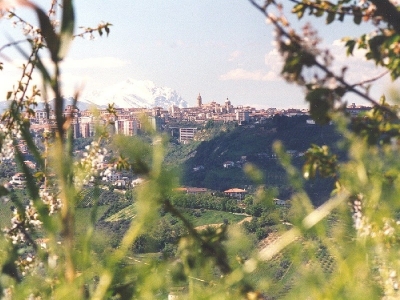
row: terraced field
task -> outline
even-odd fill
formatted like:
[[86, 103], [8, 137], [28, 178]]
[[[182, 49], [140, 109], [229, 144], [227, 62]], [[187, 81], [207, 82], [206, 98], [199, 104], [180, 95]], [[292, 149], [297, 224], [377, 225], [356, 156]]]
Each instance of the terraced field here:
[[136, 213], [136, 209], [135, 204], [133, 204], [126, 207], [114, 214], [108, 217], [105, 221], [108, 222], [112, 222], [129, 219], [133, 219], [135, 217]]

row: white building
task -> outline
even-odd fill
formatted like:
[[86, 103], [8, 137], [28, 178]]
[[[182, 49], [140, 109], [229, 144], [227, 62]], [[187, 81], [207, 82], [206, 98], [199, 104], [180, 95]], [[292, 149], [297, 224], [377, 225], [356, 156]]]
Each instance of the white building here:
[[197, 132], [197, 128], [180, 128], [180, 142], [184, 142], [193, 140], [195, 135]]

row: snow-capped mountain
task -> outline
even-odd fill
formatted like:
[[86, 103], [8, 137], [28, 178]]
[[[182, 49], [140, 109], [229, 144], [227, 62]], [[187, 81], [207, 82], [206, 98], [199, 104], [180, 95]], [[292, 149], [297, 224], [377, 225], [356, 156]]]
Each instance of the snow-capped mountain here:
[[155, 85], [155, 83], [149, 80], [141, 80], [127, 79], [127, 80], [105, 88], [101, 90], [92, 92], [82, 99], [85, 102], [91, 103], [97, 106], [103, 107], [114, 102], [115, 107], [124, 108], [143, 108], [162, 107], [167, 109], [173, 105], [182, 108], [187, 106], [187, 102], [174, 90], [168, 87], [160, 87]]
[[[106, 108], [109, 104], [114, 103], [115, 108], [147, 108], [160, 107], [167, 109], [173, 105], [182, 108], [187, 107], [187, 103], [174, 89], [167, 87], [159, 87], [155, 85], [155, 83], [149, 80], [141, 80], [127, 79], [127, 80], [105, 88], [101, 90], [91, 92], [87, 94], [79, 99], [77, 105], [80, 110], [90, 109], [91, 107]], [[9, 107], [10, 101], [0, 101], [0, 112]], [[64, 97], [64, 106], [73, 104], [73, 97]], [[44, 109], [44, 103], [39, 101], [37, 109]], [[52, 104], [53, 100], [49, 102]]]

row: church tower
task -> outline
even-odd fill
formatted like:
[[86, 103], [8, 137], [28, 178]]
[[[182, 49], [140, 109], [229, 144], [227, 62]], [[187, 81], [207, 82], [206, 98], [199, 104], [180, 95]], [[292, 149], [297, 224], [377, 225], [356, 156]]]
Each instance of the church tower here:
[[201, 108], [202, 106], [202, 98], [200, 94], [200, 92], [197, 98], [197, 106]]
[[232, 108], [231, 101], [227, 98], [225, 102], [225, 108], [228, 114], [229, 113], [230, 113]]

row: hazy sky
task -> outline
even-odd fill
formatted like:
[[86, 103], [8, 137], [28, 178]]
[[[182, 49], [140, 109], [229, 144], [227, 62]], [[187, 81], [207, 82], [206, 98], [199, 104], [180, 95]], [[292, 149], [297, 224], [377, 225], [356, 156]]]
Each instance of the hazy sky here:
[[[234, 105], [253, 105], [259, 107], [306, 107], [302, 88], [287, 83], [279, 77], [280, 67], [280, 58], [273, 46], [273, 28], [265, 23], [264, 17], [246, 0], [153, 0], [149, 1], [143, 0], [82, 0], [75, 1], [78, 26], [94, 26], [102, 21], [112, 23], [110, 36], [99, 38], [97, 34], [95, 40], [76, 38], [68, 57], [63, 66], [65, 94], [72, 94], [72, 90], [83, 83], [87, 92], [114, 84], [129, 78], [154, 81], [157, 86], [167, 86], [175, 89], [193, 107], [200, 91], [204, 103], [215, 101], [222, 103], [228, 97]], [[316, 26], [324, 38], [324, 45], [339, 55], [338, 62], [345, 61], [344, 53], [336, 40], [343, 35], [358, 35], [360, 29], [356, 28], [352, 32], [350, 26], [346, 26], [346, 32], [339, 26], [331, 26], [326, 29], [322, 20]], [[6, 49], [1, 52], [14, 60], [12, 65], [5, 63], [5, 70], [0, 73], [0, 91], [3, 95], [19, 74], [15, 68], [21, 61], [21, 57], [15, 56], [11, 49]], [[361, 63], [361, 53], [350, 64], [356, 70], [348, 75], [351, 82], [356, 82], [379, 72], [370, 64]], [[8, 41], [5, 33], [18, 40], [18, 35], [11, 35], [9, 21], [3, 20], [0, 24], [0, 46]], [[388, 80], [384, 80], [373, 92], [376, 96], [388, 87]], [[363, 103], [355, 98], [348, 97], [349, 102]], [[36, 1], [46, 7], [49, 1]], [[290, 20], [297, 25], [296, 20]]]

